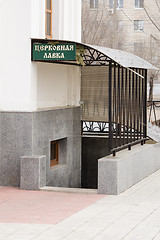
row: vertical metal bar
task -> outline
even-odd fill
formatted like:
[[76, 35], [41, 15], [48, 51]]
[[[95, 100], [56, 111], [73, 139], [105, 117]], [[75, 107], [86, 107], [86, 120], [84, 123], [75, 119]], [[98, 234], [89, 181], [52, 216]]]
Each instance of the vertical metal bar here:
[[[139, 119], [140, 115], [139, 108], [139, 102], [140, 104], [139, 99], [140, 97], [139, 92], [139, 88], [140, 76], [137, 76], [137, 141], [139, 138]], [[137, 69], [138, 74], [139, 73], [139, 69]]]
[[130, 82], [128, 82], [128, 71], [126, 68], [125, 83], [126, 81], [125, 86], [125, 112], [126, 118], [127, 124], [126, 122], [127, 132], [127, 143], [129, 143], [129, 99], [130, 95], [128, 89], [128, 85], [130, 88]]
[[[144, 79], [142, 79], [142, 91], [141, 102], [142, 108], [141, 113], [142, 111], [141, 119], [142, 125], [141, 123], [142, 127], [142, 135], [144, 138], [144, 133], [143, 129], [144, 131], [143, 126], [144, 118], [143, 114], [144, 108]], [[144, 78], [145, 74], [145, 73], [143, 69], [142, 70], [142, 75]]]
[[118, 110], [119, 114], [119, 120], [118, 131], [119, 133], [118, 132], [119, 138], [119, 146], [121, 146], [121, 93], [120, 95], [121, 91], [120, 76], [120, 65], [118, 65], [118, 92], [119, 106], [119, 112]]
[[122, 138], [123, 141], [122, 142], [124, 146], [125, 142], [125, 109], [124, 94], [124, 82], [125, 84], [124, 79], [124, 69], [122, 66], [121, 71], [121, 83], [122, 81], [121, 88], [121, 102], [122, 110], [121, 108], [122, 113], [122, 117], [123, 131], [123, 140]]
[[83, 135], [83, 121], [81, 119], [81, 135]]
[[117, 121], [118, 123], [117, 118], [117, 93], [116, 78], [116, 63], [114, 63], [114, 82], [115, 96], [115, 104], [114, 109], [115, 115], [114, 113], [115, 117], [114, 122], [116, 128], [115, 141], [115, 147], [117, 147]]
[[[135, 90], [136, 102], [135, 106], [136, 106], [135, 110], [137, 111], [135, 111], [136, 117], [136, 131], [137, 135], [136, 138], [138, 141], [138, 76], [136, 73], [136, 85]], [[136, 72], [138, 72], [138, 69], [136, 69]]]
[[135, 79], [134, 78], [135, 74], [133, 72], [132, 74], [132, 79], [133, 77], [132, 82], [132, 93], [133, 99], [132, 97], [133, 107], [133, 124], [134, 138], [134, 142], [135, 140], [135, 130], [136, 132], [135, 127], [136, 129], [135, 121], [135, 117], [136, 105], [135, 107], [136, 103], [135, 105], [136, 100], [135, 95]]
[[112, 97], [112, 101], [111, 99], [112, 103], [112, 121], [113, 135], [114, 133], [114, 122], [115, 114], [114, 110], [115, 104], [115, 91], [114, 78], [114, 74], [113, 76], [114, 72], [114, 63], [112, 67], [113, 68], [112, 73], [112, 91], [111, 89], [112, 93], [111, 95]]
[[112, 122], [112, 61], [110, 61], [109, 64], [109, 89], [108, 87], [109, 91], [109, 150], [111, 151], [113, 147], [113, 137]]
[[129, 71], [129, 91], [128, 95], [129, 93], [128, 102], [128, 116], [129, 126], [128, 126], [130, 129], [130, 142], [132, 142], [132, 130], [133, 114], [133, 109], [134, 105], [133, 98], [133, 85], [132, 87], [133, 81], [133, 76], [131, 79], [132, 74], [131, 76], [131, 71]]
[[116, 147], [120, 146], [119, 145], [119, 86], [118, 75], [118, 71], [119, 67], [117, 64], [116, 69], [116, 79], [117, 91], [116, 92], [117, 96], [117, 100], [116, 115]]
[[143, 126], [144, 138], [148, 137], [147, 136], [147, 69], [145, 69], [144, 84], [144, 99], [143, 103], [144, 107], [143, 116]]
[[151, 103], [150, 107], [149, 120], [150, 123], [151, 121], [151, 115], [153, 103], [151, 100], [151, 102], [150, 105]]
[[[112, 123], [113, 133], [113, 137], [114, 139], [114, 134], [115, 120], [115, 102], [116, 104], [115, 95], [116, 95], [115, 82], [114, 73], [115, 63], [113, 64], [112, 79], [113, 83], [112, 92], [113, 93], [112, 100]], [[113, 140], [113, 148], [115, 143]]]
[[155, 125], [157, 125], [156, 114], [155, 107], [156, 109], [155, 105], [155, 102], [153, 100], [153, 109], [154, 115]]
[[[142, 114], [142, 100], [141, 102], [142, 94], [142, 90], [141, 92], [142, 86], [141, 88], [143, 79], [140, 77], [139, 80], [139, 113], [140, 117], [139, 115], [140, 122], [139, 120], [139, 126], [140, 138], [141, 140], [142, 134], [142, 116], [141, 118]], [[140, 69], [139, 71], [140, 75], [142, 75], [142, 71]]]

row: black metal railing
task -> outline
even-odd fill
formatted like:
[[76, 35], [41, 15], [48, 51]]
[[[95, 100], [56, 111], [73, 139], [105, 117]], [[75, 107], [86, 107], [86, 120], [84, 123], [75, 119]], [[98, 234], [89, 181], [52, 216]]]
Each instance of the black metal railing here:
[[[110, 63], [109, 98], [109, 128], [110, 150], [115, 156], [115, 152], [121, 149], [129, 147], [129, 149], [131, 145], [139, 142], [144, 143], [147, 136], [147, 130], [146, 132], [147, 122], [147, 71], [142, 69], [133, 69], [131, 70], [120, 66], [115, 63], [114, 64]], [[113, 123], [117, 124], [115, 129], [114, 127], [115, 133], [113, 130]]]
[[[104, 85], [104, 74], [102, 80], [103, 84], [95, 85], [97, 88], [93, 92], [93, 84], [90, 83], [96, 75], [92, 76], [94, 66], [92, 66], [93, 62], [96, 61], [95, 55], [90, 53], [91, 57], [90, 59], [88, 53], [85, 64], [89, 66], [89, 59], [92, 60], [90, 66], [85, 74], [82, 73], [82, 78], [85, 77], [84, 83], [88, 92], [86, 91], [82, 100], [83, 104], [82, 109], [82, 133], [87, 134], [108, 136], [109, 140], [109, 153], [113, 153], [114, 156], [118, 150], [126, 148], [131, 149], [131, 146], [138, 143], [144, 144], [147, 137], [147, 70], [145, 69], [132, 68], [132, 69], [125, 68], [110, 59], [107, 59], [106, 72], [106, 81]], [[106, 98], [96, 94], [99, 92], [105, 94]], [[100, 75], [97, 74], [98, 81], [100, 81], [101, 72]], [[96, 96], [96, 106], [94, 100], [93, 96]], [[106, 62], [106, 59], [102, 60]], [[103, 73], [104, 71], [104, 65], [103, 67]], [[91, 88], [87, 87], [91, 85]]]

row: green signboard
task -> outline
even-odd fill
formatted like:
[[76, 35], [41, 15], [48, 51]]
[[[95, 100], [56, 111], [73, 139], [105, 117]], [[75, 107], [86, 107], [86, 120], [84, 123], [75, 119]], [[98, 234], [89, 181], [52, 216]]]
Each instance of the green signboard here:
[[35, 61], [39, 61], [37, 60], [44, 61], [61, 61], [76, 60], [76, 44], [72, 43], [37, 43], [33, 43], [32, 48], [32, 60]]

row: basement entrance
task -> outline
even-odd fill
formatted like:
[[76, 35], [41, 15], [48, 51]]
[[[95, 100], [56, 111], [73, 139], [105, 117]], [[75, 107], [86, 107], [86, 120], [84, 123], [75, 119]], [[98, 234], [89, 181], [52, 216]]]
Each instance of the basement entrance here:
[[98, 187], [98, 159], [99, 159], [109, 154], [109, 147], [108, 149], [109, 144], [108, 141], [109, 141], [108, 137], [102, 136], [84, 136], [83, 134], [82, 139], [82, 161], [81, 180], [81, 187], [84, 188], [90, 188], [97, 189]]
[[[73, 44], [74, 52], [64, 52], [64, 59], [60, 58], [56, 59], [54, 54], [49, 53], [48, 57], [44, 59], [45, 54], [40, 55], [40, 59], [38, 60], [39, 54], [34, 55], [32, 50], [32, 60], [37, 61], [48, 62], [71, 65], [81, 66], [81, 108], [82, 158], [82, 187], [89, 188], [97, 188], [98, 164], [98, 159], [110, 154], [115, 155], [117, 151], [126, 148], [131, 149], [131, 145], [141, 142], [142, 144], [145, 142], [147, 135], [147, 69], [156, 69], [155, 67], [144, 60], [132, 54], [118, 50], [84, 44], [76, 42], [58, 40], [58, 44]], [[57, 42], [56, 40], [40, 40], [41, 43], [53, 44]], [[77, 126], [73, 126], [75, 132], [76, 128], [80, 130], [80, 121], [77, 119]], [[37, 43], [37, 39], [32, 39], [32, 44]], [[77, 131], [78, 138], [81, 132]], [[50, 52], [55, 50], [51, 47]], [[71, 125], [67, 129], [68, 132], [71, 126]], [[42, 46], [42, 52], [45, 50]], [[78, 172], [76, 177], [79, 177]], [[76, 171], [80, 171], [80, 168]]]

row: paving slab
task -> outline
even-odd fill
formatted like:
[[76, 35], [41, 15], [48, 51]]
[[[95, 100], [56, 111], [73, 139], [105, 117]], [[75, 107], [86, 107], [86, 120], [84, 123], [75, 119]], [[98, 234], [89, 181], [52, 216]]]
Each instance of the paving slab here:
[[75, 193], [68, 193], [40, 191], [22, 191], [17, 188], [5, 187], [0, 187], [0, 240], [74, 240], [132, 240], [160, 240], [160, 170], [159, 170], [131, 188], [117, 196], [107, 196], [90, 193], [85, 194]]
[[59, 192], [30, 191], [20, 190], [19, 188], [7, 187], [2, 187], [0, 190], [0, 223], [22, 223], [45, 224], [56, 224], [61, 221], [79, 211], [94, 203], [96, 201], [102, 199], [105, 195], [91, 194], [80, 194], [76, 193], [74, 194]]

